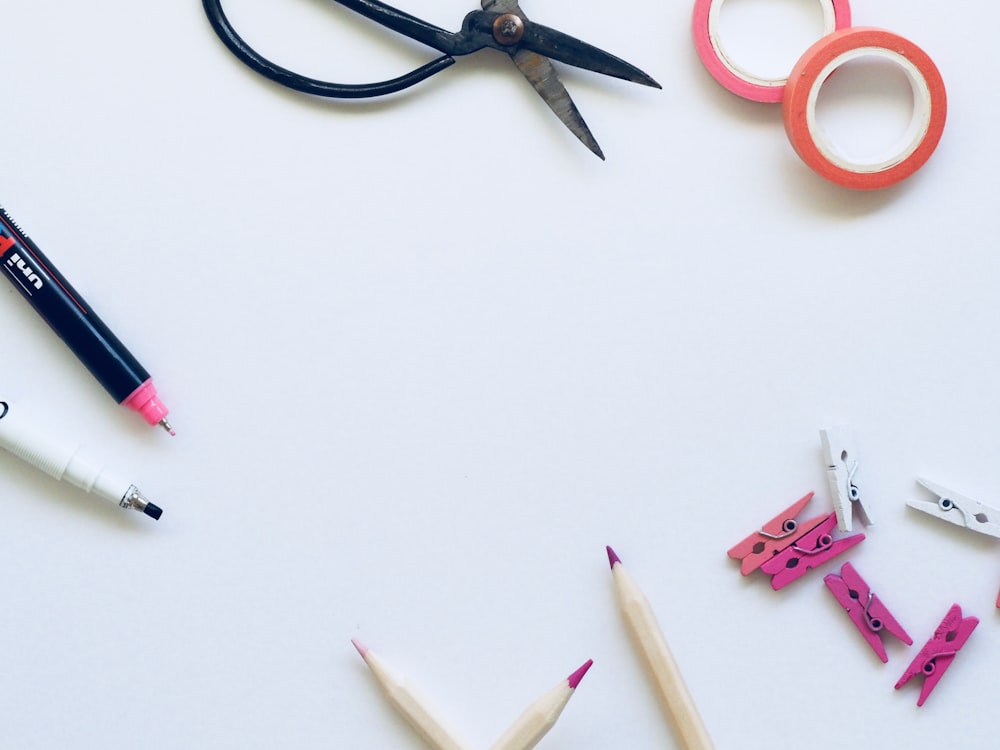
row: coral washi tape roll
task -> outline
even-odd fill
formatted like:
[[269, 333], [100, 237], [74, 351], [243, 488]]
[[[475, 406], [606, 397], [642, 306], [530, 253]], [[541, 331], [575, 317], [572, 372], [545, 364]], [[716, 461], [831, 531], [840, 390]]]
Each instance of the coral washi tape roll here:
[[[838, 31], [820, 40], [807, 51], [794, 67], [787, 84], [783, 104], [783, 117], [786, 131], [796, 152], [812, 169], [833, 182], [853, 189], [876, 189], [890, 186], [910, 176], [927, 161], [939, 142], [945, 123], [947, 106], [945, 88], [939, 71], [928, 55], [913, 43], [893, 33], [875, 28], [857, 27]], [[837, 68], [853, 60], [865, 57], [875, 57], [891, 61], [903, 69], [912, 87], [914, 107], [913, 117], [897, 151], [887, 157], [871, 163], [854, 162], [837, 153], [817, 125], [816, 104], [821, 87]]]
[[[692, 28], [695, 45], [700, 58], [707, 69], [718, 82], [734, 94], [753, 101], [773, 103], [782, 101], [786, 78], [772, 79], [754, 75], [744, 70], [730, 59], [720, 41], [719, 28], [719, 17], [724, 0], [695, 0]], [[838, 29], [849, 27], [851, 22], [850, 6], [847, 0], [820, 0], [824, 17], [824, 34], [829, 34]]]

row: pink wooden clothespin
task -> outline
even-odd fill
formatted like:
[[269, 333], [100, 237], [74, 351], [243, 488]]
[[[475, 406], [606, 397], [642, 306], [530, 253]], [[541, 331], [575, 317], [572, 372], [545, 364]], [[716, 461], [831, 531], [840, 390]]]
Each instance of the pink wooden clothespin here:
[[771, 585], [774, 590], [779, 590], [824, 563], [864, 540], [864, 534], [859, 534], [836, 540], [829, 534], [837, 523], [836, 513], [831, 513], [814, 528], [789, 547], [761, 565], [761, 570], [772, 576]]
[[845, 562], [839, 574], [831, 573], [824, 577], [824, 581], [837, 600], [845, 609], [856, 627], [884, 664], [889, 660], [880, 634], [883, 630], [909, 645], [913, 643], [912, 639], [893, 616], [884, 604], [872, 591], [850, 562]]
[[746, 576], [807, 533], [826, 517], [821, 516], [799, 524], [795, 519], [812, 498], [814, 493], [810, 492], [778, 515], [766, 523], [762, 527], [728, 550], [728, 557], [741, 560], [741, 573]]
[[957, 654], [967, 641], [980, 621], [974, 616], [963, 618], [961, 607], [954, 603], [929, 641], [924, 645], [895, 686], [896, 690], [917, 675], [922, 674], [924, 678], [917, 705], [922, 706]]

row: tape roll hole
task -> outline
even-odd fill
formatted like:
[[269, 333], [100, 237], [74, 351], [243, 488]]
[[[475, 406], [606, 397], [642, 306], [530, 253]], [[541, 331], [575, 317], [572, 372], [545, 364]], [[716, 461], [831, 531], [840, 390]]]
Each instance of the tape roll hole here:
[[832, 163], [851, 172], [868, 173], [883, 171], [905, 160], [916, 150], [927, 133], [930, 121], [931, 99], [927, 84], [919, 70], [906, 58], [893, 51], [880, 48], [859, 48], [844, 53], [831, 61], [817, 79], [810, 92], [807, 107], [807, 120], [818, 150]]
[[710, 37], [720, 60], [735, 74], [742, 79], [765, 86], [783, 85], [789, 72], [804, 50], [835, 27], [833, 7], [829, 1], [805, 0], [715, 0], [709, 14]]

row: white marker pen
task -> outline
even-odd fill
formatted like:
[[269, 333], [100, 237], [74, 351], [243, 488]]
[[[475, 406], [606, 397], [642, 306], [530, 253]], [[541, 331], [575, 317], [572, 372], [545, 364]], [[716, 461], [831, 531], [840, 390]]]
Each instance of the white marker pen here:
[[102, 465], [94, 463], [79, 453], [79, 445], [60, 439], [56, 439], [35, 429], [28, 419], [9, 402], [0, 401], [0, 447], [39, 469], [57, 480], [69, 482], [87, 492], [113, 502], [123, 508], [137, 510], [154, 519], [159, 519], [163, 510], [147, 500], [135, 485], [104, 469]]

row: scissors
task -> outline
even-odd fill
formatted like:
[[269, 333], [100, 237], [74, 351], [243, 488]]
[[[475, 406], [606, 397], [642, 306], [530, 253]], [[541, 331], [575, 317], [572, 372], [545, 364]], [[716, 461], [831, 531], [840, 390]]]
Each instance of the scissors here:
[[203, 0], [204, 9], [215, 32], [235, 56], [258, 73], [280, 84], [303, 93], [334, 98], [363, 98], [381, 96], [408, 88], [452, 65], [456, 56], [466, 55], [489, 47], [509, 54], [515, 65], [545, 102], [578, 139], [602, 160], [604, 155], [567, 91], [560, 81], [550, 58], [573, 66], [652, 87], [661, 88], [655, 80], [634, 66], [589, 44], [551, 28], [529, 21], [515, 0], [482, 0], [482, 9], [467, 13], [460, 31], [452, 33], [375, 0], [335, 0], [340, 4], [392, 30], [442, 52], [442, 56], [397, 78], [369, 84], [339, 84], [308, 78], [276, 65], [256, 52], [235, 32], [221, 8], [221, 0]]

